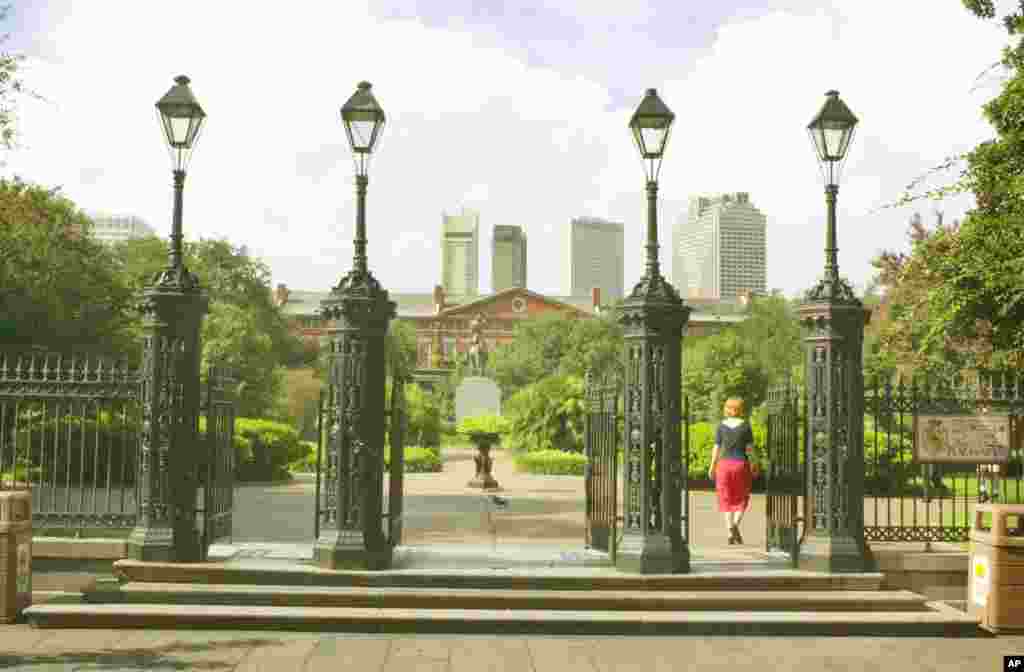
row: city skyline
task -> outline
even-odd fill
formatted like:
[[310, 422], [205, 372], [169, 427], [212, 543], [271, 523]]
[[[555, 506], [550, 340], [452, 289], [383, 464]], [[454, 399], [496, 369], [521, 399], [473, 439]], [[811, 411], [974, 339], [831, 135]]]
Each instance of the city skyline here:
[[[768, 217], [768, 286], [790, 294], [811, 286], [824, 268], [824, 187], [805, 128], [828, 89], [836, 88], [861, 120], [840, 185], [838, 225], [840, 271], [857, 285], [872, 277], [871, 259], [880, 249], [907, 250], [906, 223], [915, 206], [881, 209], [926, 170], [994, 135], [980, 108], [998, 89], [998, 72], [981, 78], [1005, 45], [1005, 30], [996, 22], [979, 22], [958, 4], [909, 0], [896, 6], [841, 0], [824, 9], [807, 0], [769, 0], [753, 12], [734, 0], [686, 9], [668, 1], [627, 7], [551, 6], [530, 14], [477, 12], [455, 2], [410, 10], [384, 5], [298, 3], [301, 11], [253, 12], [239, 31], [234, 13], [183, 0], [178, 11], [197, 15], [186, 51], [166, 29], [164, 18], [137, 5], [27, 1], [16, 6], [5, 26], [12, 53], [25, 53], [21, 76], [44, 100], [22, 99], [18, 116], [23, 148], [6, 153], [4, 174], [62, 190], [80, 209], [138, 213], [164, 239], [170, 234], [170, 165], [152, 108], [176, 75], [187, 74], [209, 117], [186, 180], [185, 239], [224, 237], [265, 260], [276, 282], [311, 288], [334, 286], [351, 265], [355, 199], [351, 157], [337, 111], [359, 80], [369, 80], [390, 121], [369, 172], [367, 223], [369, 265], [382, 284], [393, 291], [419, 289], [442, 272], [434, 214], [457, 202], [481, 211], [487, 223], [525, 223], [532, 243], [530, 289], [559, 294], [567, 250], [558, 234], [572, 216], [596, 216], [624, 223], [625, 285], [629, 289], [642, 275], [646, 204], [641, 167], [626, 124], [646, 88], [654, 86], [677, 117], [660, 178], [659, 241], [663, 273], [672, 278], [671, 228], [690, 194], [748, 189]], [[251, 111], [259, 94], [287, 98], [289, 112], [268, 126]], [[969, 194], [941, 203], [948, 220], [960, 218], [973, 200]], [[491, 278], [490, 255], [481, 254], [478, 278]], [[350, 39], [338, 41], [332, 27], [346, 24]], [[265, 49], [271, 34], [282, 39], [281, 49]], [[225, 33], [234, 35], [229, 58], [222, 47]], [[918, 30], [921, 11], [929, 15], [928, 31]], [[917, 54], [927, 52], [931, 63], [921, 71]], [[933, 203], [916, 205], [929, 222]], [[488, 225], [478, 245], [493, 245]], [[942, 42], [957, 43], [957, 50], [933, 50]], [[930, 185], [955, 179], [955, 169]], [[411, 49], [413, 61], [396, 56]]]

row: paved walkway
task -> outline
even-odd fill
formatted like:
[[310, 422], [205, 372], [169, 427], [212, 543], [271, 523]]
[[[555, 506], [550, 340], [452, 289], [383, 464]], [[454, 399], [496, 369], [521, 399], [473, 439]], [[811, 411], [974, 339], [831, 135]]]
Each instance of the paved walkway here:
[[[437, 636], [146, 630], [36, 630], [26, 625], [0, 626], [0, 669], [27, 670], [337, 670], [485, 672], [496, 671], [552, 672], [640, 670], [647, 672], [686, 670], [923, 670], [1002, 670], [1002, 655], [1024, 654], [1024, 636], [992, 639], [876, 638], [639, 637]], [[536, 476], [514, 472], [508, 455], [498, 451], [494, 473], [510, 503], [507, 511], [496, 511], [488, 522], [486, 498], [465, 486], [473, 474], [472, 450], [445, 448], [446, 471], [440, 474], [406, 474], [406, 544], [447, 543], [504, 548], [533, 544], [562, 545], [568, 550], [581, 548], [584, 534], [582, 477]], [[308, 542], [312, 535], [312, 482], [303, 479], [284, 486], [243, 486], [236, 492], [235, 541]], [[728, 548], [712, 493], [694, 493], [692, 501], [691, 547], [696, 555], [759, 553], [764, 547], [764, 496], [756, 496], [743, 526], [746, 549]]]
[[[507, 509], [494, 511], [488, 520], [489, 496], [467, 486], [475, 471], [472, 448], [444, 447], [444, 472], [405, 475], [405, 491], [403, 543], [409, 545], [463, 543], [470, 544], [525, 545], [530, 544], [563, 545], [568, 549], [582, 546], [586, 537], [584, 480], [582, 476], [545, 476], [520, 473], [513, 468], [511, 455], [502, 450], [494, 451], [495, 464], [493, 472], [501, 487], [499, 494], [510, 501]], [[314, 484], [311, 476], [305, 474], [289, 484], [275, 486], [255, 485], [238, 487], [235, 494], [234, 521], [234, 542], [252, 542], [310, 543], [313, 535], [314, 505]], [[691, 546], [693, 550], [729, 549], [723, 518], [718, 512], [714, 492], [693, 492], [691, 498]], [[742, 526], [746, 549], [764, 550], [765, 542], [765, 496], [755, 494]]]
[[431, 636], [254, 632], [62, 630], [39, 631], [23, 626], [0, 626], [0, 668], [35, 672], [63, 670], [234, 670], [240, 671], [349, 670], [384, 672], [606, 672], [615, 671], [670, 672], [695, 669], [701, 672], [780, 669], [813, 672], [827, 670], [1002, 671], [1003, 655], [1024, 653], [1024, 637], [989, 639], [895, 638], [655, 637]]

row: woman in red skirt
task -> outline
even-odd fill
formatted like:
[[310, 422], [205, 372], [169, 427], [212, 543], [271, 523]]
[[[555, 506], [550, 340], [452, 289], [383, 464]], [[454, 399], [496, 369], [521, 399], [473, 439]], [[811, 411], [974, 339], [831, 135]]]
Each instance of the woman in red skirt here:
[[750, 424], [743, 420], [744, 409], [743, 400], [730, 398], [725, 404], [724, 411], [725, 418], [718, 427], [708, 475], [715, 481], [720, 511], [724, 513], [729, 535], [729, 544], [743, 544], [738, 525], [749, 506], [752, 481], [754, 475], [749, 458], [754, 449], [754, 440]]

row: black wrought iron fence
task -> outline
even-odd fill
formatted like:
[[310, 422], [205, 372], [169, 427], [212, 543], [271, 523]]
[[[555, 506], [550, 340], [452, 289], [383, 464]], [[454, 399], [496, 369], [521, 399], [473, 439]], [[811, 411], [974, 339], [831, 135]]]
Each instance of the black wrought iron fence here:
[[99, 358], [72, 358], [44, 354], [10, 357], [0, 354], [0, 489], [31, 489], [35, 528], [132, 528], [137, 522], [136, 466], [138, 455], [140, 421], [139, 372], [123, 363]]
[[[1021, 491], [1021, 417], [1024, 410], [1024, 381], [1018, 375], [1005, 372], [981, 372], [975, 379], [937, 382], [911, 379], [909, 383], [901, 379], [894, 385], [874, 382], [865, 389], [864, 439], [865, 481], [864, 529], [866, 541], [964, 542], [968, 540], [974, 504], [991, 500], [1014, 503], [1024, 502]], [[1010, 452], [1008, 465], [981, 465], [962, 463], [923, 463], [915, 459], [915, 419], [927, 415], [947, 415], [952, 414], [988, 414], [1008, 416], [1010, 428]]]

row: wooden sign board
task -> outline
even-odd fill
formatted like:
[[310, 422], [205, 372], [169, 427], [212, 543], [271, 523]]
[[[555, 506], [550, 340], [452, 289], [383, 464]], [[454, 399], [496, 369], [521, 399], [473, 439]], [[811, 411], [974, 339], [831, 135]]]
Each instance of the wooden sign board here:
[[923, 463], [965, 463], [984, 464], [1005, 463], [1009, 462], [1010, 444], [1010, 420], [1008, 416], [998, 415], [923, 415], [915, 417], [914, 428], [914, 460]]

